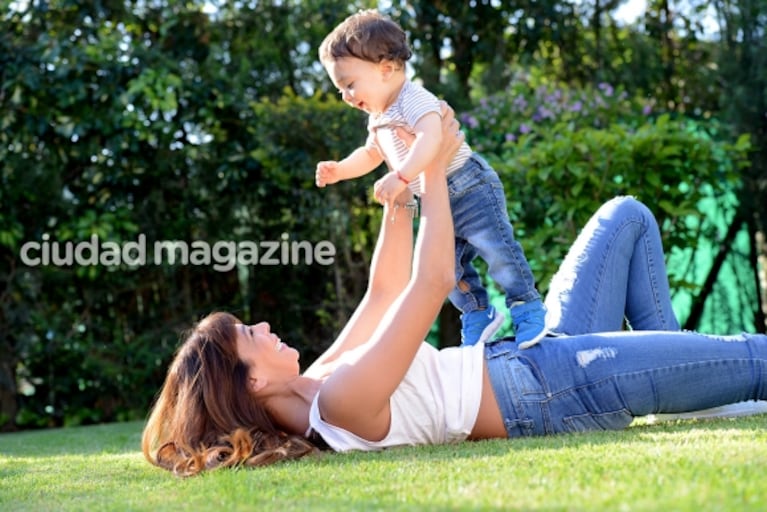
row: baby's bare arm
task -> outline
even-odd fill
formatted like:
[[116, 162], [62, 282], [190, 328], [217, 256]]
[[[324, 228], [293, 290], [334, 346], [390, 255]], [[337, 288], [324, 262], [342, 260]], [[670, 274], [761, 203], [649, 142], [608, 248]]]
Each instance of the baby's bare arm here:
[[378, 167], [384, 160], [376, 149], [368, 146], [360, 146], [349, 155], [338, 163], [340, 178], [344, 180], [357, 178], [366, 175]]
[[410, 143], [410, 149], [407, 156], [399, 168], [394, 170], [399, 172], [403, 177], [409, 181], [413, 179], [432, 163], [439, 154], [442, 142], [442, 118], [437, 112], [424, 115], [415, 125], [413, 137]]

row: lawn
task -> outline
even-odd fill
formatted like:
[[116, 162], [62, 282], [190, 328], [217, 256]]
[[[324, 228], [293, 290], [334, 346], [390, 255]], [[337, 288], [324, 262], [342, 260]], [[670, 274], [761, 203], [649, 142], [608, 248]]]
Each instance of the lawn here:
[[767, 498], [767, 414], [736, 419], [690, 420], [651, 424], [639, 422], [626, 431], [472, 443], [435, 447], [399, 448], [377, 453], [329, 454], [259, 469], [219, 471], [184, 480], [149, 465], [139, 451], [142, 424], [133, 422], [0, 435], [0, 511], [114, 511], [213, 510], [227, 511], [358, 510], [664, 510], [765, 510]]

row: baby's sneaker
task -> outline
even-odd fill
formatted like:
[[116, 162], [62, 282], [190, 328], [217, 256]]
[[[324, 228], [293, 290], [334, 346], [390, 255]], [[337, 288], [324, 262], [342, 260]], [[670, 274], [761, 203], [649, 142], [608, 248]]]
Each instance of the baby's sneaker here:
[[547, 333], [545, 321], [545, 315], [546, 311], [541, 300], [536, 300], [528, 302], [518, 302], [513, 304], [510, 309], [516, 340], [520, 349], [525, 349], [531, 347], [539, 342]]
[[480, 342], [484, 342], [491, 338], [501, 327], [505, 319], [505, 315], [501, 312], [497, 311], [493, 306], [490, 306], [483, 310], [475, 310], [461, 315], [462, 326], [461, 335], [461, 343], [464, 345], [474, 345]]

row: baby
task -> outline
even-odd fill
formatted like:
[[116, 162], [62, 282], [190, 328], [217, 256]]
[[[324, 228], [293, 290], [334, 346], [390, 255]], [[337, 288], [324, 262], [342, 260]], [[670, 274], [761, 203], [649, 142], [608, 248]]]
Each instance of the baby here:
[[[374, 10], [366, 10], [348, 17], [327, 36], [320, 46], [319, 57], [333, 83], [347, 104], [368, 113], [368, 136], [365, 144], [340, 161], [319, 161], [316, 171], [316, 182], [319, 187], [362, 176], [372, 171], [385, 161], [390, 171], [377, 184], [376, 193], [378, 197], [394, 199], [408, 187], [417, 195], [421, 192], [419, 175], [439, 152], [441, 133], [441, 105], [436, 95], [406, 78], [405, 63], [412, 55], [405, 33], [398, 24]], [[534, 345], [546, 334], [545, 311], [530, 268], [520, 245], [515, 239], [507, 210], [503, 187], [496, 172], [465, 141], [446, 171], [455, 232], [456, 268], [456, 286], [449, 296], [454, 306], [461, 311], [461, 342], [468, 345], [486, 341], [498, 331], [506, 317], [490, 304], [487, 291], [471, 261], [478, 255], [488, 264], [488, 274], [504, 290], [516, 337], [522, 348]], [[412, 144], [407, 144], [396, 134], [399, 128], [412, 134]]]

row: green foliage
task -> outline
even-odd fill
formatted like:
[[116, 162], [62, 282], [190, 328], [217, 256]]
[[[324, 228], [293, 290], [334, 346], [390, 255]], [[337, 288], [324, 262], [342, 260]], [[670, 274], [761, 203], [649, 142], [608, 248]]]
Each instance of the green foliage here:
[[[744, 173], [745, 188], [746, 192], [741, 199], [749, 213], [752, 233], [767, 231], [767, 40], [765, 36], [767, 4], [764, 0], [728, 0], [713, 3], [718, 17], [722, 20], [720, 40], [717, 45], [716, 66], [720, 73], [721, 87], [714, 89], [719, 96], [721, 116], [735, 133], [751, 135], [753, 144], [751, 155], [752, 166]], [[762, 248], [761, 257], [766, 254]], [[767, 315], [767, 308], [762, 309]]]
[[[738, 184], [739, 172], [746, 165], [749, 147], [747, 137], [732, 143], [722, 139], [716, 123], [654, 113], [651, 105], [631, 98], [606, 83], [594, 88], [575, 89], [558, 84], [533, 86], [529, 81], [512, 84], [507, 92], [489, 98], [478, 108], [462, 116], [471, 144], [485, 152], [505, 183], [509, 208], [516, 232], [530, 260], [541, 290], [545, 292], [550, 279], [578, 231], [602, 202], [616, 195], [633, 195], [647, 204], [656, 215], [662, 227], [665, 247], [694, 247], [700, 236], [716, 237], [715, 229], [699, 208], [702, 198], [722, 196]], [[693, 229], [689, 223], [690, 216], [701, 220]], [[675, 287], [690, 283], [674, 282]]]
[[[269, 281], [281, 284], [277, 290], [262, 290], [256, 302], [268, 299], [267, 307], [254, 306], [261, 315], [253, 319], [268, 317], [273, 326], [295, 346], [303, 349], [307, 361], [311, 361], [351, 312], [364, 291], [369, 263], [381, 214], [368, 197], [375, 175], [318, 190], [314, 182], [315, 165], [319, 160], [340, 159], [365, 141], [365, 120], [360, 114], [335, 98], [318, 95], [307, 98], [287, 92], [276, 102], [264, 100], [251, 105], [254, 120], [248, 129], [250, 137], [249, 145], [242, 153], [230, 155], [231, 164], [252, 167], [250, 193], [243, 196], [240, 224], [234, 231], [247, 240], [259, 233], [271, 240], [286, 232], [295, 240], [330, 241], [336, 249], [335, 263], [329, 268], [278, 267], [267, 269], [275, 275]], [[252, 269], [249, 290], [265, 287], [254, 279], [264, 269]], [[313, 332], [305, 320], [316, 316], [323, 329]], [[283, 312], [273, 309], [277, 304], [287, 309]], [[296, 317], [305, 319], [302, 323], [295, 322]], [[284, 286], [293, 281], [297, 286]]]
[[[327, 79], [309, 66], [320, 38], [347, 12], [348, 4], [325, 2], [320, 10], [294, 2], [250, 4], [237, 9], [226, 3], [215, 20], [200, 11], [202, 4], [153, 4], [127, 11], [109, 3], [50, 2], [29, 4], [3, 14], [0, 36], [0, 204], [0, 384], [0, 400], [4, 417], [22, 427], [62, 425], [143, 417], [160, 383], [182, 328], [214, 309], [229, 309], [248, 321], [270, 320], [275, 330], [310, 357], [328, 343], [361, 294], [375, 229], [363, 182], [320, 191], [313, 184], [315, 161], [343, 154], [364, 140], [364, 121], [336, 99], [297, 96], [290, 91], [318, 89]], [[101, 242], [134, 243], [141, 234], [150, 246], [156, 241], [206, 242], [229, 241], [331, 241], [337, 249], [336, 265], [267, 266], [220, 271], [202, 266], [150, 262], [138, 265], [25, 265], [20, 252], [25, 242], [80, 243], [96, 235]], [[281, 41], [277, 54], [262, 53], [264, 40]]]

